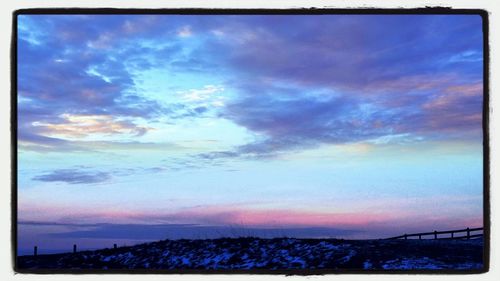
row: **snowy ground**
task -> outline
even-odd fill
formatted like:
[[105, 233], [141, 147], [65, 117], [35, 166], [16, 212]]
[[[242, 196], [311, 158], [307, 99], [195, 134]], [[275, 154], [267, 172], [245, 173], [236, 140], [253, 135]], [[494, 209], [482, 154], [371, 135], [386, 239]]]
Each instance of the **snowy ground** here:
[[17, 259], [19, 269], [171, 269], [237, 270], [260, 269], [278, 270], [283, 269], [343, 269], [366, 270], [430, 270], [451, 269], [460, 270], [482, 269], [483, 239], [467, 240], [348, 240], [324, 239], [302, 239], [280, 238], [271, 239], [251, 238], [223, 238], [219, 239], [195, 240], [165, 240], [128, 247], [64, 254], [29, 256], [22, 256]]

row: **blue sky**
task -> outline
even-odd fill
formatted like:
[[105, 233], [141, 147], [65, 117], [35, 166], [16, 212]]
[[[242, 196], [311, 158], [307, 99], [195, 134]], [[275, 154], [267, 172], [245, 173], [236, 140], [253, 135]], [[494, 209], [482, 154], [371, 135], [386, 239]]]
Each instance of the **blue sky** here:
[[[294, 16], [104, 15], [20, 15], [18, 23], [18, 94], [19, 220], [30, 227], [79, 224], [86, 227], [102, 223], [122, 225], [180, 224], [215, 227], [236, 225], [254, 228], [292, 229], [322, 227], [330, 228], [333, 236], [367, 238], [438, 228], [477, 226], [482, 224], [482, 149], [483, 55], [481, 17], [474, 15], [299, 15]], [[25, 240], [26, 248], [34, 240], [48, 239], [44, 231]]]

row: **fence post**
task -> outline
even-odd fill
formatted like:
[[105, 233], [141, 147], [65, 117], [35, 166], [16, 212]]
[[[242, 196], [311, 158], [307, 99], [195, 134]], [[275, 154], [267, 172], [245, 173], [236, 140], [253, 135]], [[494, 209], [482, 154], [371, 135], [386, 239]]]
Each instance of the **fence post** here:
[[405, 232], [404, 237], [404, 239], [407, 240], [407, 234]]
[[34, 256], [37, 257], [37, 250], [38, 250], [37, 246], [34, 246]]
[[420, 241], [421, 239], [421, 234], [418, 235], [419, 239]]
[[73, 253], [76, 253], [77, 249], [77, 245], [75, 243], [73, 246]]
[[437, 239], [437, 231], [434, 231], [434, 239]]
[[470, 230], [468, 226], [467, 231], [467, 239], [470, 239]]
[[114, 244], [113, 247], [115, 249], [117, 249], [117, 244]]

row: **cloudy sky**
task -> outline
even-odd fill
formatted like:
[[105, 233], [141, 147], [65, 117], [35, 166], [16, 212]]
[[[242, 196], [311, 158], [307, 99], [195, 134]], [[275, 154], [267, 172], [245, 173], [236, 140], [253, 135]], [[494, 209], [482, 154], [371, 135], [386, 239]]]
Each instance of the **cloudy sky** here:
[[21, 15], [18, 19], [18, 210], [21, 248], [37, 243], [52, 247], [61, 241], [89, 238], [98, 239], [144, 239], [136, 228], [156, 230], [161, 238], [173, 226], [175, 235], [208, 235], [206, 231], [225, 232], [218, 228], [244, 229], [254, 234], [271, 228], [291, 236], [380, 237], [404, 233], [482, 225], [482, 167], [483, 38], [480, 15], [299, 15], [295, 16], [103, 15]]

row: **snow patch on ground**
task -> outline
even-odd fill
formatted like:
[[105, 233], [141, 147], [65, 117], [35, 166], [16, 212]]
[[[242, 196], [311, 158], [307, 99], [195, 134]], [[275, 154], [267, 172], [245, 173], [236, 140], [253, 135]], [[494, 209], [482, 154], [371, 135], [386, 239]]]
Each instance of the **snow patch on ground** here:
[[363, 263], [363, 269], [372, 269], [373, 265], [370, 261], [369, 259], [367, 260]]
[[412, 259], [406, 258], [390, 260], [381, 266], [384, 269], [403, 269], [407, 270], [416, 269], [440, 269], [447, 268], [444, 263], [437, 260], [431, 259], [427, 257], [420, 258], [416, 258]]

